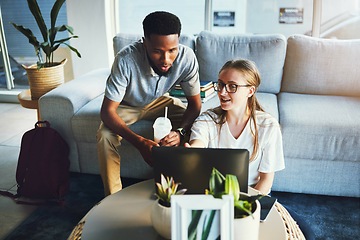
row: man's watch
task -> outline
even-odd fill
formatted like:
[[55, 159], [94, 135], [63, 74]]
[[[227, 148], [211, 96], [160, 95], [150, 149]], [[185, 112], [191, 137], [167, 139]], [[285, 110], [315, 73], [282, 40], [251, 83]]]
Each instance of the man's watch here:
[[180, 133], [180, 137], [184, 137], [186, 134], [186, 130], [183, 128], [178, 128], [177, 127], [176, 132], [179, 132]]

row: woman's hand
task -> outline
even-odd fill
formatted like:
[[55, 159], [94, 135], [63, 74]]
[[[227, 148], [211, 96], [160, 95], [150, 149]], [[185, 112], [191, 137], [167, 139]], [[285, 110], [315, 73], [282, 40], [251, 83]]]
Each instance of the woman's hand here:
[[192, 147], [205, 148], [206, 147], [204, 143], [200, 140], [196, 139], [191, 141], [188, 143], [187, 141], [184, 145], [184, 146], [190, 148], [188, 147]]

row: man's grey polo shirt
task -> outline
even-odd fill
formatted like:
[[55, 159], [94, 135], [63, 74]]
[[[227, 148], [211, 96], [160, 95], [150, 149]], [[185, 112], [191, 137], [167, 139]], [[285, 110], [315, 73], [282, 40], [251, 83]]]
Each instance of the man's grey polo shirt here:
[[112, 68], [111, 73], [107, 80], [105, 96], [111, 100], [117, 102], [125, 101], [127, 105], [136, 106], [143, 106], [162, 96], [177, 84], [181, 84], [182, 88], [187, 96], [193, 96], [200, 93], [199, 77], [198, 72], [198, 62], [192, 49], [186, 46], [179, 44], [179, 53], [167, 75], [165, 76], [160, 76], [154, 72], [149, 63], [143, 43], [140, 41], [123, 48], [116, 56]]

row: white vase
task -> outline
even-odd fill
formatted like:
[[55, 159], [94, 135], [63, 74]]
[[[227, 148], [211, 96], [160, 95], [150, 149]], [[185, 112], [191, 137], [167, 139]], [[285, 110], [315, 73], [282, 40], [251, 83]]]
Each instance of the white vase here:
[[158, 233], [160, 235], [164, 238], [169, 239], [171, 239], [171, 207], [165, 207], [159, 204], [157, 199], [157, 201], [153, 204], [151, 211], [151, 218], [152, 224], [154, 228]]
[[244, 218], [235, 218], [234, 221], [234, 240], [258, 240], [259, 238], [260, 217], [260, 213], [261, 209], [260, 203], [257, 199], [256, 202], [256, 209], [252, 216], [248, 216]]

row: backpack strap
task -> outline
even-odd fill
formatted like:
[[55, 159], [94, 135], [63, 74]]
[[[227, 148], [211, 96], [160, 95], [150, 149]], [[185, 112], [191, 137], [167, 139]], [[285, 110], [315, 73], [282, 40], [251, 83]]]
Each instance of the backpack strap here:
[[4, 196], [9, 197], [15, 200], [18, 196], [18, 194], [14, 194], [8, 191], [4, 191], [0, 190], [0, 195]]
[[64, 198], [60, 199], [39, 199], [22, 197], [18, 194], [14, 194], [8, 191], [4, 191], [0, 190], [0, 195], [8, 197], [14, 200], [14, 202], [18, 204], [37, 205], [57, 205], [64, 206], [65, 204], [65, 200]]
[[35, 123], [35, 128], [42, 127], [50, 127], [50, 123], [49, 122], [45, 120], [46, 121], [39, 121]]

